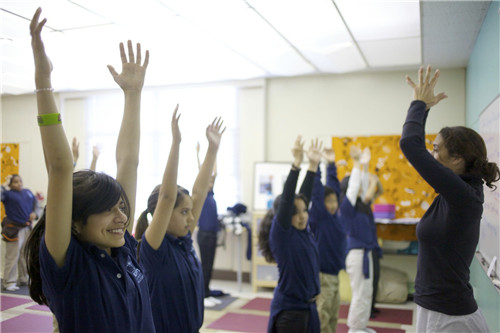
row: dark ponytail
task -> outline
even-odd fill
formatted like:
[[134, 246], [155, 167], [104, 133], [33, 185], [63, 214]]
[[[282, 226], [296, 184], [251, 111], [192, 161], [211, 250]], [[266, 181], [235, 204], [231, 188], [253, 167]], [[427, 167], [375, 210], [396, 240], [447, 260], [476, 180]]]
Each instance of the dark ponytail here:
[[481, 177], [485, 182], [488, 187], [494, 190], [498, 187], [492, 184], [500, 179], [500, 171], [498, 165], [493, 162], [489, 162], [487, 158], [487, 151], [485, 143], [483, 139], [478, 133], [471, 129], [463, 126], [457, 126], [455, 127], [445, 127], [439, 132], [444, 142], [444, 144], [450, 156], [460, 157], [464, 159], [465, 165], [465, 172], [474, 175]]
[[258, 233], [258, 247], [266, 261], [269, 262], [276, 262], [271, 252], [269, 241], [270, 231], [273, 219], [275, 215], [273, 209], [268, 210], [260, 223]]
[[41, 305], [48, 305], [48, 302], [42, 290], [42, 281], [40, 273], [39, 250], [42, 237], [45, 231], [45, 208], [43, 214], [35, 225], [28, 238], [25, 246], [25, 258], [27, 266], [27, 271], [30, 278], [29, 281], [29, 287], [30, 297], [36, 302]]

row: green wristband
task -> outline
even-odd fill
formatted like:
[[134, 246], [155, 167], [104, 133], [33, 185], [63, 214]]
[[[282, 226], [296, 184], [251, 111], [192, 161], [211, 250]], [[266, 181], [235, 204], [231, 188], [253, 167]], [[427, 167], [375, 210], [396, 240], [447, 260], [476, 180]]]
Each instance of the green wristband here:
[[46, 126], [60, 124], [62, 123], [60, 113], [51, 113], [49, 114], [44, 114], [40, 115], [37, 117], [39, 126]]

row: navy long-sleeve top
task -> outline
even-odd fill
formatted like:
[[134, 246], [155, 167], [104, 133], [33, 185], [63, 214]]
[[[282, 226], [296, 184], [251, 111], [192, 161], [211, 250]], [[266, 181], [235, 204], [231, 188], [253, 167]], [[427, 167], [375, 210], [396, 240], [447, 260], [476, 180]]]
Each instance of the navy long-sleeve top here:
[[[270, 234], [270, 248], [279, 270], [279, 279], [271, 305], [271, 313], [268, 330], [272, 332], [276, 316], [283, 310], [310, 309], [309, 332], [319, 332], [319, 319], [315, 303], [311, 301], [320, 291], [319, 274], [319, 256], [317, 244], [309, 228], [299, 230], [292, 226], [291, 222], [294, 212], [295, 190], [299, 174], [299, 170], [292, 169], [285, 183], [278, 211], [273, 219]], [[301, 189], [301, 193], [310, 198], [315, 173], [308, 171]]]
[[217, 207], [216, 202], [214, 198], [214, 193], [211, 189], [208, 193], [203, 206], [198, 222], [198, 226], [200, 230], [217, 233], [220, 229], [220, 226], [217, 213]]
[[478, 309], [469, 280], [470, 268], [478, 242], [480, 222], [483, 209], [483, 190], [482, 181], [479, 177], [465, 174], [458, 175], [437, 161], [427, 150], [425, 146], [425, 124], [428, 113], [425, 103], [417, 100], [411, 103], [404, 126], [400, 146], [405, 156], [426, 182], [434, 188], [438, 195], [417, 225], [417, 237], [419, 241], [419, 248], [414, 300], [417, 304], [427, 309], [451, 315], [465, 315], [473, 313]]
[[[327, 274], [338, 275], [339, 271], [345, 268], [346, 236], [345, 230], [338, 217], [338, 211], [331, 215], [326, 208], [324, 202], [324, 187], [321, 181], [321, 171], [319, 168], [315, 176], [311, 202], [312, 204], [309, 213], [309, 224], [316, 240], [318, 245], [320, 260], [320, 271]], [[340, 185], [337, 176], [337, 169], [335, 163], [328, 163], [327, 170], [326, 186], [333, 189], [338, 199], [340, 192]]]
[[27, 189], [23, 189], [19, 191], [13, 190], [5, 190], [2, 185], [1, 196], [1, 200], [4, 204], [6, 215], [9, 219], [19, 224], [25, 224], [29, 219], [31, 213], [35, 211], [36, 205], [36, 199], [32, 192]]

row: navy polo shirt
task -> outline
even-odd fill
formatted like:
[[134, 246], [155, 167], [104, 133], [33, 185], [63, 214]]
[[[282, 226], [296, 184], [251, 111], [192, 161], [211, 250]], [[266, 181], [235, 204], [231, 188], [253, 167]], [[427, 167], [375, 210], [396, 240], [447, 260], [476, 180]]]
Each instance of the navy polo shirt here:
[[270, 249], [277, 263], [280, 275], [277, 287], [282, 293], [298, 300], [304, 302], [319, 294], [320, 289], [319, 276], [319, 254], [317, 244], [308, 226], [305, 230], [299, 230], [291, 226], [287, 229], [283, 228], [279, 222], [275, 217], [272, 223], [270, 235]]
[[200, 230], [211, 232], [218, 232], [220, 228], [217, 212], [217, 207], [216, 202], [214, 198], [214, 192], [209, 190], [205, 201], [199, 218], [198, 225]]
[[203, 323], [204, 307], [204, 288], [201, 264], [192, 245], [191, 233], [186, 236], [182, 237], [176, 237], [166, 234], [158, 250], [154, 250], [148, 243], [144, 235], [141, 242], [140, 260], [145, 270], [145, 274], [148, 282], [155, 325], [158, 332], [198, 332]]
[[4, 204], [6, 215], [10, 220], [23, 224], [29, 221], [29, 217], [32, 212], [34, 212], [35, 202], [35, 198], [31, 191], [27, 189], [22, 189], [21, 191], [9, 190], [5, 191], [2, 186], [1, 200]]
[[137, 241], [126, 231], [125, 238], [125, 245], [119, 248], [113, 248], [111, 257], [104, 251], [93, 245], [80, 242], [72, 235], [63, 267], [58, 267], [47, 249], [44, 236], [40, 245], [40, 268], [43, 292], [47, 299], [51, 310], [56, 316], [61, 332], [128, 332], [132, 333], [141, 332], [155, 332], [152, 315], [150, 299], [146, 279], [140, 266], [136, 260], [136, 251]]

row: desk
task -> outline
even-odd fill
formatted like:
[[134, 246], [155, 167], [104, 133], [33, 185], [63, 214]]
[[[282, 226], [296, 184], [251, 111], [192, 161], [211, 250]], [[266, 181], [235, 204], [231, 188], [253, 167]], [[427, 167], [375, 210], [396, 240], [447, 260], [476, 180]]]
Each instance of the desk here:
[[398, 241], [417, 241], [416, 232], [416, 225], [420, 219], [412, 218], [388, 219], [376, 218], [375, 220], [378, 238], [385, 240]]

